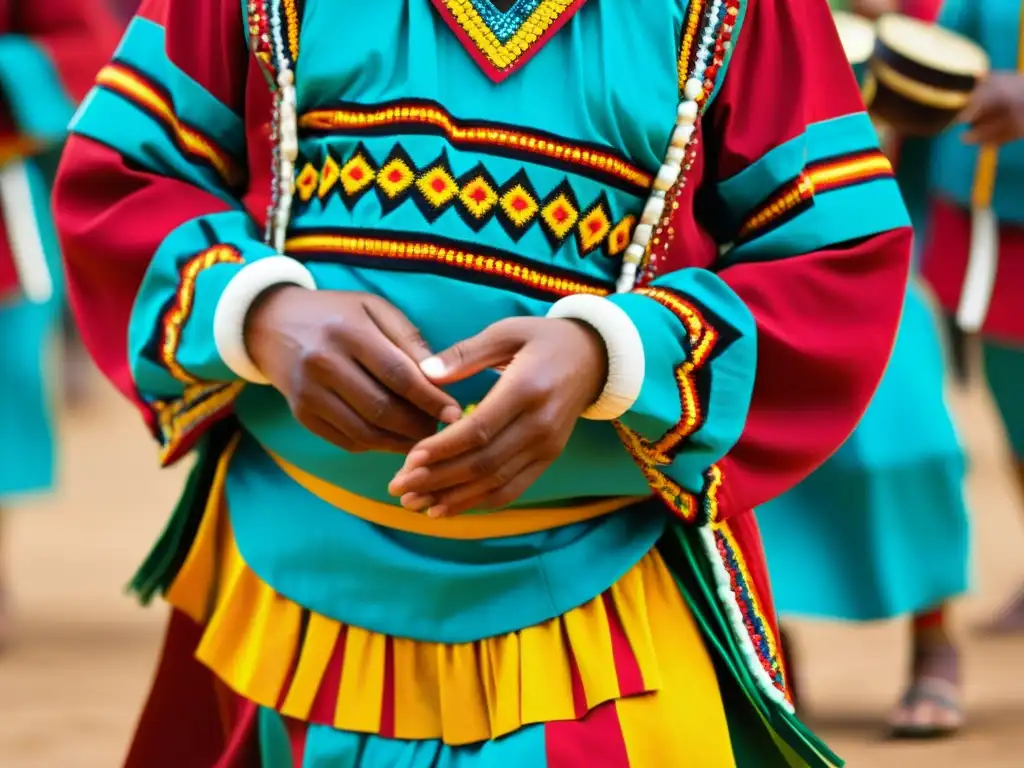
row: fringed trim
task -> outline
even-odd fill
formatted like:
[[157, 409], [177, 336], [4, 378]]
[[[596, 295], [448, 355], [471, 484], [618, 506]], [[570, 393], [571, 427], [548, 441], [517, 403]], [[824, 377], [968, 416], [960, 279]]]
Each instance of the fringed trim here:
[[735, 637], [758, 687], [767, 697], [790, 713], [795, 711], [786, 685], [785, 672], [777, 639], [773, 634], [770, 622], [763, 610], [740, 548], [737, 544], [726, 522], [713, 522], [699, 529], [715, 579], [718, 599], [726, 611]]
[[239, 695], [294, 718], [346, 730], [402, 739], [440, 739], [453, 746], [499, 738], [530, 724], [581, 719], [601, 703], [657, 691], [662, 687], [662, 674], [650, 626], [673, 626], [673, 637], [689, 639], [673, 651], [673, 659], [695, 659], [706, 654], [701, 637], [669, 571], [656, 551], [649, 554], [606, 593], [558, 618], [513, 633], [464, 644], [440, 644], [389, 636], [348, 625], [306, 610], [272, 589], [246, 565], [234, 540], [223, 499], [223, 487], [230, 449], [222, 460], [195, 543], [167, 596], [170, 603], [207, 626], [196, 656]]

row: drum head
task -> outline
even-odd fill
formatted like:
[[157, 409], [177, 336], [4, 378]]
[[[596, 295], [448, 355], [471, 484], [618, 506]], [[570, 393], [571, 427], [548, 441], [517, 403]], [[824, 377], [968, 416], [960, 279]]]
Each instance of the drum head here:
[[887, 14], [880, 18], [875, 29], [878, 40], [890, 51], [922, 68], [944, 75], [976, 79], [988, 72], [990, 65], [989, 58], [984, 49], [969, 39], [942, 27], [899, 14]]
[[871, 57], [876, 38], [873, 24], [863, 17], [845, 11], [834, 11], [833, 16], [843, 48], [849, 62], [853, 65], [863, 64]]

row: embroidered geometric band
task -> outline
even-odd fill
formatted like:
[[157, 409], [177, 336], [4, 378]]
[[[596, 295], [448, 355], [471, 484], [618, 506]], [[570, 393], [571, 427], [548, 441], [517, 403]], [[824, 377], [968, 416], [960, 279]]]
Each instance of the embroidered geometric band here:
[[636, 219], [633, 214], [613, 223], [608, 196], [603, 192], [585, 208], [580, 204], [567, 178], [542, 198], [523, 169], [500, 185], [481, 163], [457, 178], [453, 173], [446, 152], [424, 168], [418, 168], [400, 145], [396, 145], [386, 160], [378, 165], [363, 145], [359, 144], [347, 159], [336, 159], [329, 151], [319, 170], [312, 162], [299, 163], [300, 170], [295, 182], [297, 202], [300, 208], [310, 203], [314, 197], [325, 204], [331, 195], [338, 195], [349, 210], [371, 189], [375, 192], [385, 215], [411, 198], [427, 220], [433, 222], [452, 207], [472, 230], [478, 231], [495, 217], [513, 242], [518, 242], [532, 225], [540, 225], [552, 249], [557, 250], [572, 236], [581, 255], [589, 255], [601, 247], [609, 258], [623, 253], [631, 240]]

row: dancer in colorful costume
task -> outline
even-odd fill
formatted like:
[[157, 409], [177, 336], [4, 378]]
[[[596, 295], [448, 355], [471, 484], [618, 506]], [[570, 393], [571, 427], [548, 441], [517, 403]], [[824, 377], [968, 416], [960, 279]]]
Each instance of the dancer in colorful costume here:
[[[986, 49], [994, 70], [981, 85], [964, 116], [964, 124], [915, 150], [915, 164], [905, 163], [900, 172], [930, 198], [928, 237], [922, 253], [922, 275], [932, 287], [945, 313], [969, 332], [981, 335], [985, 376], [1009, 438], [1020, 488], [1024, 490], [1024, 317], [1018, 302], [1024, 286], [1024, 209], [1020, 202], [1024, 181], [1024, 6], [1020, 0], [994, 0], [980, 4], [966, 0], [946, 0], [939, 23], [970, 37]], [[993, 626], [998, 631], [1024, 631], [1024, 588]], [[981, 277], [992, 268], [992, 282]]]
[[50, 214], [48, 172], [53, 167], [76, 103], [91, 88], [95, 75], [113, 49], [117, 32], [109, 17], [87, 0], [38, 0], [34, 2], [4, 3], [0, 19], [0, 84], [5, 102], [0, 114], [0, 394], [0, 572], [0, 646], [10, 632], [3, 562], [2, 508], [18, 497], [51, 489], [54, 481], [55, 451], [50, 398], [46, 373], [62, 304], [62, 282], [56, 236]]
[[[945, 401], [945, 364], [936, 316], [920, 285], [910, 282], [899, 334], [887, 372], [858, 429], [827, 463], [794, 489], [762, 506], [758, 512], [779, 616], [863, 622], [913, 615], [910, 683], [889, 723], [893, 736], [926, 737], [952, 733], [961, 726], [959, 654], [948, 626], [947, 602], [966, 591], [968, 580], [969, 526], [964, 494], [965, 458]], [[850, 4], [853, 11], [868, 18], [899, 9], [924, 19], [937, 17], [939, 1], [929, 9], [921, 4], [871, 1]], [[784, 647], [790, 659], [791, 680], [799, 674], [789, 633], [784, 631]], [[907, 201], [911, 212], [924, 212], [918, 194]]]
[[908, 270], [910, 231], [898, 190], [850, 76], [826, 5], [818, 0], [663, 0], [642, 4], [546, 0], [382, 0], [372, 3], [251, 2], [243, 19], [238, 0], [147, 0], [75, 125], [55, 194], [68, 271], [86, 342], [103, 369], [142, 410], [170, 464], [195, 448], [198, 462], [171, 524], [134, 583], [143, 598], [161, 590], [175, 609], [159, 673], [128, 766], [646, 766], [827, 766], [841, 763], [792, 716], [753, 507], [796, 483], [845, 439], [868, 403], [891, 350]]

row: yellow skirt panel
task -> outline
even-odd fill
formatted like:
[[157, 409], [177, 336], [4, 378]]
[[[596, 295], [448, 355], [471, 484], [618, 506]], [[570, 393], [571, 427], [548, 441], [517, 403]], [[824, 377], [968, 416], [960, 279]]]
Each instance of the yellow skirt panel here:
[[[728, 732], [715, 673], [699, 630], [673, 578], [657, 551], [652, 551], [607, 592], [557, 618], [511, 633], [464, 644], [443, 644], [389, 636], [342, 623], [307, 610], [270, 588], [244, 562], [233, 537], [223, 492], [230, 451], [221, 462], [196, 540], [166, 599], [206, 627], [196, 657], [239, 695], [296, 719], [330, 725], [338, 729], [404, 739], [438, 739], [449, 745], [465, 745], [501, 737], [531, 724], [579, 720], [604, 702], [616, 702], [623, 728], [639, 735], [670, 723], [681, 734], [694, 734], [692, 724], [721, 733], [728, 746]], [[638, 737], [634, 744], [647, 744], [652, 740]]]

